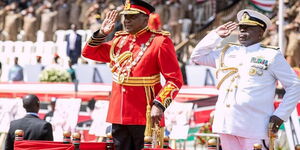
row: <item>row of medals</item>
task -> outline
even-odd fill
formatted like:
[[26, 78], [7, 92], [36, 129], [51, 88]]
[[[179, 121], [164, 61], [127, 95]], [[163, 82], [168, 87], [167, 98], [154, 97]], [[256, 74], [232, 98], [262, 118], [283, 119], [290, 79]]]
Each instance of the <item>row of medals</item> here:
[[251, 76], [257, 75], [256, 74], [260, 76], [263, 75], [263, 70], [266, 70], [267, 68], [267, 66], [263, 64], [253, 64], [250, 68], [248, 74], [249, 72], [250, 77]]

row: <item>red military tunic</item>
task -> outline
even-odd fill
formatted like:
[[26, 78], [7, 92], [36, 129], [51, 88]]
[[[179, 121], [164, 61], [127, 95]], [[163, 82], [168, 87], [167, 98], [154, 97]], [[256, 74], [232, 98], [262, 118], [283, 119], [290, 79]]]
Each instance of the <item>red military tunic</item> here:
[[[148, 27], [133, 35], [124, 31], [118, 32], [113, 40], [108, 42], [103, 42], [104, 38], [98, 38], [92, 37], [88, 43], [84, 47], [82, 54], [85, 57], [97, 61], [110, 63], [113, 75], [112, 92], [107, 119], [108, 122], [127, 125], [146, 125], [146, 109], [148, 102], [151, 106], [154, 99], [155, 99], [161, 102], [166, 107], [177, 94], [182, 85], [182, 74], [179, 67], [174, 47], [172, 42], [165, 32], [157, 32], [149, 30]], [[166, 80], [166, 84], [162, 87], [159, 81], [159, 76], [160, 72]], [[146, 92], [145, 87], [150, 87], [151, 91]], [[152, 100], [147, 102], [147, 96]], [[143, 77], [143, 81], [139, 79]], [[147, 85], [149, 80], [149, 86]], [[150, 81], [152, 85], [150, 86]]]

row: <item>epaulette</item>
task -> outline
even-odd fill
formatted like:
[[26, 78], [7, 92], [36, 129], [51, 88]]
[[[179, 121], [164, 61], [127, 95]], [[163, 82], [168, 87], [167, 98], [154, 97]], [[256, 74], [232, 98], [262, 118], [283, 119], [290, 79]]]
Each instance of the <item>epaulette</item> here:
[[125, 31], [119, 31], [115, 33], [115, 36], [119, 36], [128, 35], [129, 33]]
[[266, 48], [274, 49], [275, 50], [279, 50], [279, 47], [275, 46], [273, 46], [265, 45], [261, 44], [261, 47]]
[[155, 30], [150, 30], [150, 32], [158, 34], [165, 36], [170, 36], [171, 35], [170, 32], [162, 30], [159, 31]]
[[[240, 46], [242, 45], [238, 43], [228, 42], [228, 43], [224, 45], [226, 46], [218, 46], [215, 48], [219, 48], [217, 49], [224, 47], [222, 48], [227, 50], [229, 47], [230, 47], [234, 45], [236, 46]], [[226, 47], [227, 48], [225, 48], [225, 47]]]

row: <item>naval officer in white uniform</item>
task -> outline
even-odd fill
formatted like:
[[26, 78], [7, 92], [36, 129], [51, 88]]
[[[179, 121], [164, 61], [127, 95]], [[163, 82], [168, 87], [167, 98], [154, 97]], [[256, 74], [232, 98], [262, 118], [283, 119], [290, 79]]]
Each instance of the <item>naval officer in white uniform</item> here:
[[[219, 96], [216, 106], [215, 115], [213, 125], [213, 132], [220, 134], [221, 143], [223, 150], [253, 150], [253, 144], [259, 143], [263, 145], [264, 142], [267, 148], [270, 134], [276, 134], [280, 125], [287, 120], [291, 113], [295, 108], [300, 97], [300, 84], [299, 80], [294, 72], [288, 64], [279, 49], [262, 45], [259, 43], [263, 38], [263, 33], [267, 30], [271, 23], [269, 18], [253, 10], [246, 9], [240, 11], [237, 15], [239, 23], [229, 22], [212, 31], [199, 42], [193, 52], [191, 57], [191, 61], [197, 64], [211, 66], [217, 68], [217, 72]], [[285, 95], [282, 102], [277, 109], [274, 108], [275, 92], [277, 81], [281, 82], [286, 91]], [[237, 27], [239, 31], [238, 37], [240, 44], [228, 44], [222, 48], [217, 48], [221, 41], [232, 33]]]

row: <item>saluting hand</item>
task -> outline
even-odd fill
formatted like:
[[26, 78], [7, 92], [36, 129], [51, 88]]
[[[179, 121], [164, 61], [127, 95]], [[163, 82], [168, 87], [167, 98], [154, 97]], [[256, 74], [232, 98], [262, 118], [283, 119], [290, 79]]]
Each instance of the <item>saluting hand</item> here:
[[233, 30], [235, 30], [237, 28], [238, 24], [234, 22], [230, 22], [232, 21], [228, 22], [220, 26], [216, 29], [216, 32], [220, 37], [225, 38], [231, 34]]
[[113, 31], [114, 27], [118, 14], [117, 10], [114, 10], [110, 11], [107, 13], [105, 18], [101, 26], [101, 27], [100, 31], [103, 32], [101, 33], [107, 35]]

